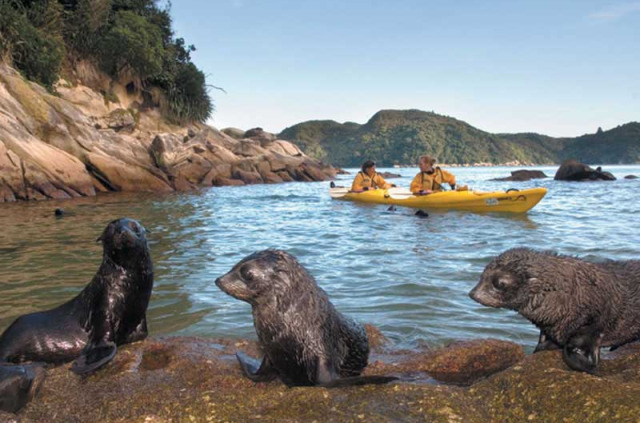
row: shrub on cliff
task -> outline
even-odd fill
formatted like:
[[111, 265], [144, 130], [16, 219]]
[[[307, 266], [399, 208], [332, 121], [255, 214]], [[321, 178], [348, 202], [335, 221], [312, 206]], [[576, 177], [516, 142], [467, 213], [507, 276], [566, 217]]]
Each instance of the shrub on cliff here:
[[131, 11], [117, 11], [115, 15], [113, 25], [106, 34], [101, 42], [100, 57], [105, 71], [114, 77], [118, 77], [120, 72], [128, 67], [141, 79], [145, 79], [160, 73], [162, 69], [163, 46], [161, 34], [158, 27], [150, 23], [143, 17]]
[[[65, 50], [64, 44], [61, 38], [52, 28], [61, 15], [61, 8], [54, 2], [47, 1], [40, 3], [38, 8], [24, 9], [20, 3], [8, 0], [0, 0], [0, 55], [3, 59], [11, 61], [26, 78], [38, 82], [51, 90], [53, 83], [57, 80]], [[36, 27], [35, 22], [40, 28]]]
[[66, 50], [70, 53], [70, 64], [77, 58], [88, 59], [98, 64], [110, 75], [116, 78], [129, 77], [137, 89], [144, 90], [153, 84], [164, 90], [163, 113], [172, 120], [181, 123], [192, 121], [206, 121], [213, 109], [213, 104], [209, 96], [205, 76], [191, 61], [190, 52], [196, 49], [192, 46], [186, 46], [183, 39], [174, 37], [169, 9], [157, 7], [157, 0], [0, 0], [0, 58], [12, 63], [28, 78], [51, 88], [58, 76]]

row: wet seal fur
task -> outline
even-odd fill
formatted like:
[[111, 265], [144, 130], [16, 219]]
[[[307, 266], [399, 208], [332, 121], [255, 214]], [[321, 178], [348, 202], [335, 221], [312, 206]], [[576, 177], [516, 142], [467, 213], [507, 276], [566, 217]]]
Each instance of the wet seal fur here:
[[59, 364], [75, 360], [72, 370], [78, 374], [87, 373], [100, 367], [112, 359], [116, 351], [116, 346], [144, 339], [147, 335], [146, 312], [153, 285], [153, 269], [144, 227], [134, 220], [123, 218], [110, 222], [98, 239], [103, 245], [103, 260], [93, 279], [78, 296], [56, 308], [46, 311], [24, 315], [15, 320], [0, 337], [0, 361], [17, 363], [31, 361]]
[[525, 248], [506, 250], [487, 265], [478, 284], [469, 294], [472, 299], [486, 306], [516, 310], [540, 329], [540, 339], [535, 351], [562, 348], [564, 361], [573, 370], [593, 372], [598, 365], [601, 347], [615, 348], [640, 339], [640, 260], [594, 263], [548, 251], [537, 251]]
[[265, 355], [261, 362], [238, 352], [237, 357], [246, 376], [254, 381], [268, 381], [278, 377], [288, 386], [311, 386], [318, 385], [329, 387], [389, 382], [397, 378], [380, 376], [359, 376], [368, 363], [369, 345], [367, 336], [363, 327], [336, 310], [323, 290], [318, 287], [314, 279], [292, 255], [280, 250], [265, 250], [248, 256], [234, 266], [231, 271], [216, 280], [216, 285], [223, 291], [233, 297], [251, 304], [254, 323], [258, 338]]
[[45, 371], [42, 364], [37, 363], [21, 365], [16, 365], [5, 363], [0, 363], [0, 410], [11, 413], [15, 413], [21, 409], [38, 391], [45, 376]]

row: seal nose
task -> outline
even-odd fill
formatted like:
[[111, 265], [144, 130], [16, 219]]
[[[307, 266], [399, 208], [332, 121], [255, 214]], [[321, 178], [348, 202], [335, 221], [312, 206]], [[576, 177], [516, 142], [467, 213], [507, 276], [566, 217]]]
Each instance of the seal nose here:
[[220, 289], [224, 291], [224, 282], [223, 280], [224, 276], [220, 276], [222, 277], [218, 277], [215, 281], [216, 286]]
[[476, 286], [468, 293], [469, 297], [475, 301], [478, 301], [476, 295], [478, 288], [478, 286]]

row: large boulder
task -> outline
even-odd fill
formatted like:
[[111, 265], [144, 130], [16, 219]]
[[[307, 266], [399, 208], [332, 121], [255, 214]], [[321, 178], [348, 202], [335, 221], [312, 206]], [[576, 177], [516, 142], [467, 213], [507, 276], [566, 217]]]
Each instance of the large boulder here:
[[601, 180], [617, 180], [610, 172], [603, 172], [601, 168], [593, 169], [587, 165], [574, 160], [566, 160], [561, 165], [557, 171], [554, 178], [555, 180], [572, 181]]
[[245, 138], [245, 131], [241, 129], [237, 128], [229, 127], [230, 128], [225, 128], [221, 130], [221, 132], [235, 139], [239, 140]]
[[491, 180], [496, 181], [519, 181], [517, 182], [527, 181], [533, 179], [540, 179], [549, 177], [543, 172], [538, 170], [528, 170], [517, 170], [511, 172], [511, 176], [502, 178], [496, 178]]
[[112, 111], [106, 115], [103, 119], [106, 127], [110, 128], [117, 132], [122, 131], [132, 132], [135, 128], [136, 124], [135, 118], [131, 111], [126, 109], [120, 108]]
[[255, 171], [247, 171], [240, 168], [234, 168], [232, 171], [232, 178], [240, 180], [245, 184], [258, 184], [263, 183], [263, 179], [259, 173]]

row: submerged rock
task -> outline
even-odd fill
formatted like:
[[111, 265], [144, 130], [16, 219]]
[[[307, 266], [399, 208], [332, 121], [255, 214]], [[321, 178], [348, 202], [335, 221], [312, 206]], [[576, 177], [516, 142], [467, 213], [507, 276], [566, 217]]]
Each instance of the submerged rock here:
[[[636, 422], [640, 412], [640, 345], [631, 345], [604, 356], [597, 375], [571, 371], [563, 363], [560, 351], [547, 351], [524, 357], [519, 346], [510, 342], [491, 340], [477, 340], [453, 344], [441, 350], [395, 350], [379, 338], [383, 345], [374, 347], [365, 374], [395, 375], [402, 381], [386, 385], [372, 385], [339, 389], [329, 389], [314, 387], [288, 388], [280, 382], [254, 383], [243, 376], [234, 355], [239, 349], [256, 358], [261, 355], [255, 341], [185, 337], [152, 338], [120, 348], [113, 362], [85, 379], [75, 376], [66, 365], [49, 370], [39, 394], [17, 417], [24, 423], [47, 423], [54, 421], [85, 422], [238, 422], [251, 421], [274, 422], [368, 421], [383, 422], [459, 422], [472, 423], [501, 422]], [[482, 374], [482, 379], [467, 387], [436, 383], [430, 376], [442, 375], [459, 380], [457, 375]], [[367, 327], [371, 338], [373, 329]]]
[[634, 175], [627, 175], [623, 178], [626, 179], [638, 179], [638, 176]]
[[503, 178], [496, 178], [491, 181], [518, 181], [518, 182], [531, 180], [532, 179], [540, 179], [549, 177], [543, 172], [538, 170], [519, 170], [511, 172], [511, 176]]
[[402, 176], [402, 175], [389, 172], [385, 172], [387, 171], [379, 173], [380, 177], [381, 176], [385, 179], [389, 179], [398, 178]]

